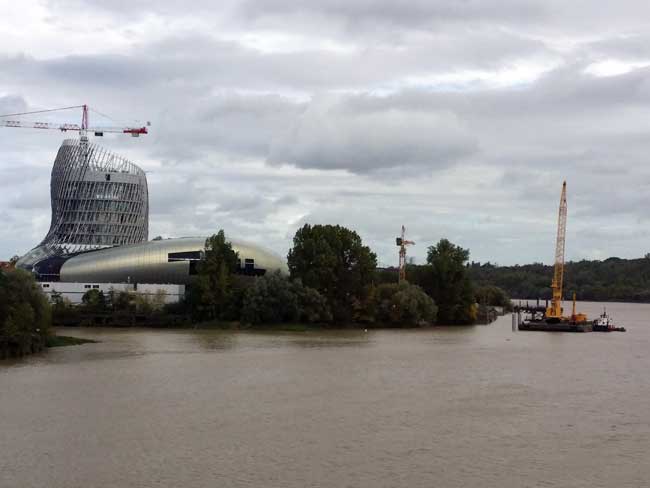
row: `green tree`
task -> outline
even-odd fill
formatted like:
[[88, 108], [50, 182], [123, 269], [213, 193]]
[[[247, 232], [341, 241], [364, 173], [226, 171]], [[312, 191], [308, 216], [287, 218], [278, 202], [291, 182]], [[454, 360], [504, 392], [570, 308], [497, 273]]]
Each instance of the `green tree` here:
[[102, 290], [96, 289], [91, 289], [86, 292], [82, 297], [82, 304], [85, 309], [91, 312], [98, 313], [107, 311], [107, 303], [106, 298]]
[[299, 280], [293, 282], [293, 287], [298, 299], [300, 314], [300, 321], [307, 323], [327, 323], [333, 321], [332, 313], [326, 299], [314, 288], [303, 286]]
[[470, 323], [474, 318], [475, 311], [473, 306], [474, 300], [472, 285], [467, 272], [465, 264], [469, 258], [469, 251], [453, 244], [448, 239], [442, 239], [435, 245], [428, 248], [427, 258], [428, 268], [425, 274], [423, 288], [434, 300], [438, 308], [438, 322], [443, 324]]
[[315, 289], [303, 286], [300, 280], [292, 281], [279, 273], [275, 272], [255, 279], [252, 285], [247, 288], [244, 295], [241, 317], [243, 322], [253, 324], [275, 324], [300, 321], [310, 323], [331, 321], [331, 313], [324, 297], [318, 293]]
[[36, 283], [32, 275], [21, 270], [4, 271], [0, 270], [0, 357], [8, 355], [22, 355], [38, 350], [45, 346], [45, 342], [51, 325], [51, 308], [40, 287]]
[[375, 295], [375, 306], [376, 320], [380, 325], [388, 324], [401, 327], [430, 325], [435, 322], [437, 314], [437, 307], [433, 299], [429, 296], [418, 286], [406, 282], [399, 284], [392, 283], [382, 284], [377, 287]]
[[113, 312], [121, 312], [130, 311], [133, 307], [133, 298], [132, 294], [127, 291], [118, 291], [111, 289], [108, 293], [107, 306], [109, 306]]
[[154, 307], [152, 301], [148, 295], [140, 293], [135, 293], [133, 298], [133, 302], [135, 307], [136, 313], [144, 315], [150, 315], [154, 311]]
[[288, 254], [288, 264], [292, 280], [300, 279], [303, 285], [315, 289], [326, 298], [336, 320], [345, 322], [352, 320], [354, 304], [364, 300], [373, 279], [377, 256], [368, 247], [363, 245], [361, 238], [356, 232], [337, 225], [313, 225], [306, 224], [296, 232], [293, 241], [293, 247]]
[[241, 317], [245, 323], [256, 324], [264, 323], [273, 324], [297, 321], [300, 316], [298, 298], [290, 282], [277, 272], [255, 279], [253, 284], [245, 292]]
[[200, 318], [206, 320], [222, 319], [228, 308], [232, 293], [233, 276], [239, 265], [238, 255], [232, 248], [231, 242], [227, 242], [224, 231], [220, 230], [217, 234], [213, 235], [206, 240], [204, 255], [198, 266], [198, 275], [194, 286], [196, 314]]
[[159, 312], [163, 311], [167, 301], [167, 297], [168, 293], [162, 289], [158, 289], [152, 298], [151, 303], [152, 307], [154, 311]]
[[476, 303], [483, 306], [492, 306], [503, 307], [507, 312], [513, 307], [510, 299], [504, 290], [496, 286], [490, 285], [484, 285], [479, 287], [475, 287], [475, 290], [474, 294]]

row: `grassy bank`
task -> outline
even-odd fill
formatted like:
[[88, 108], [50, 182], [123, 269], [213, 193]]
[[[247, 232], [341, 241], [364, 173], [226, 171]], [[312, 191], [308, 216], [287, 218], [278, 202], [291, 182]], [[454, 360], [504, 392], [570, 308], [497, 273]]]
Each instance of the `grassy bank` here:
[[97, 343], [98, 341], [93, 340], [67, 336], [52, 335], [47, 338], [46, 345], [47, 348], [70, 346], [75, 345], [79, 345], [89, 343]]

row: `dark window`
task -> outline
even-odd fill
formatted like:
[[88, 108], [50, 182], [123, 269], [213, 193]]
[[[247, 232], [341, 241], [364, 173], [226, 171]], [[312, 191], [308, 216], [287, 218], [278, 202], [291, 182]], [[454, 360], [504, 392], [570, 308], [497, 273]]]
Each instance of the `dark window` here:
[[84, 285], [84, 288], [88, 289], [91, 288], [91, 285]]
[[48, 284], [43, 284], [43, 286], [42, 284], [43, 288], [49, 288], [50, 285]]
[[187, 252], [182, 252], [168, 253], [168, 262], [179, 261], [184, 261], [191, 260], [189, 261], [197, 260], [201, 260], [201, 251], [185, 251]]
[[246, 258], [244, 262], [245, 262], [245, 269], [248, 270], [253, 270], [254, 268], [254, 259]]
[[99, 285], [93, 285], [92, 288], [94, 289], [98, 289], [99, 287]]
[[106, 174], [105, 177], [106, 181], [110, 181], [111, 180], [111, 176], [110, 174]]
[[198, 273], [198, 261], [194, 260], [190, 261], [189, 262], [189, 275], [197, 275]]

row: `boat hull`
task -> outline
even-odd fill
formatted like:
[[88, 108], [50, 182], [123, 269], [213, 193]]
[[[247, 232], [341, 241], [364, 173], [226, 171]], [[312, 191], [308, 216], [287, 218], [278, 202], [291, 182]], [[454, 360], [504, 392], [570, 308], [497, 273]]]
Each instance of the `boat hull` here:
[[588, 323], [578, 323], [578, 324], [566, 322], [549, 323], [544, 321], [527, 321], [520, 324], [518, 328], [521, 331], [535, 331], [558, 332], [572, 332], [577, 333], [592, 332], [592, 324]]

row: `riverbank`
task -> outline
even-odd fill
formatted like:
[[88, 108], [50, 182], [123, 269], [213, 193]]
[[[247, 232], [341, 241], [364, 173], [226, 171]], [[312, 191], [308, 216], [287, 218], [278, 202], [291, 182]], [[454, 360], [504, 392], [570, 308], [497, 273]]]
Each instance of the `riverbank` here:
[[46, 342], [42, 337], [34, 337], [29, 341], [17, 342], [0, 341], [0, 360], [18, 358], [43, 351], [47, 347]]
[[249, 324], [238, 321], [206, 321], [193, 323], [188, 321], [182, 322], [170, 322], [144, 321], [123, 323], [111, 321], [99, 323], [85, 320], [76, 322], [56, 323], [55, 327], [77, 328], [76, 327], [91, 329], [94, 327], [120, 329], [138, 328], [151, 329], [198, 330], [211, 330], [240, 331], [252, 330], [267, 331], [292, 332], [327, 330], [362, 330], [366, 329], [379, 330], [412, 329], [423, 329], [436, 327], [437, 324], [424, 324], [420, 326], [407, 325], [401, 326], [392, 324], [362, 323], [299, 323]]
[[41, 341], [33, 341], [29, 347], [21, 347], [19, 344], [7, 343], [0, 345], [0, 360], [15, 359], [42, 352], [47, 349], [52, 348], [79, 345], [90, 343], [96, 343], [99, 341], [69, 336], [50, 335], [46, 337]]
[[70, 336], [64, 336], [54, 335], [48, 337], [46, 347], [48, 348], [63, 347], [67, 346], [80, 345], [90, 343], [97, 343], [98, 341]]
[[[340, 323], [328, 322], [311, 323], [301, 322], [250, 324], [239, 321], [225, 321], [221, 320], [192, 322], [188, 316], [142, 315], [136, 321], [132, 315], [125, 320], [123, 315], [99, 314], [87, 314], [73, 320], [55, 321], [53, 325], [57, 327], [73, 327], [142, 328], [152, 329], [207, 330], [232, 330], [303, 331], [341, 329], [359, 330], [370, 329], [374, 330], [413, 329], [431, 328], [446, 324], [424, 323], [420, 325], [367, 322]], [[491, 309], [478, 315], [476, 322], [469, 324], [456, 324], [459, 328], [474, 325], [486, 325], [493, 322], [505, 312]]]

